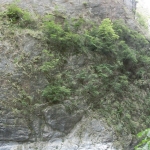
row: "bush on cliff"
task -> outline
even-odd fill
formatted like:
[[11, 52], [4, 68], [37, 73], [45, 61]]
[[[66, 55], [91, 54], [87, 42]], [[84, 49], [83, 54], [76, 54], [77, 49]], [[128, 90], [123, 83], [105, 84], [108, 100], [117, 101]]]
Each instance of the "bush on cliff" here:
[[35, 22], [33, 18], [32, 18], [30, 13], [27, 11], [23, 10], [15, 4], [10, 4], [12, 5], [9, 5], [7, 10], [5, 14], [8, 19], [12, 24], [16, 24], [21, 27], [23, 28], [30, 27], [28, 28], [34, 27], [35, 29]]

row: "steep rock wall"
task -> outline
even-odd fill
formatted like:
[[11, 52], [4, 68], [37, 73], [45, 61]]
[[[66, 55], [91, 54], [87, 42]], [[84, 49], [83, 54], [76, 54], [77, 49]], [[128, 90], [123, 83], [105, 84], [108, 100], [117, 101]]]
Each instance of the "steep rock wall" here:
[[[41, 14], [49, 13], [55, 11], [64, 12], [62, 13], [76, 17], [80, 16], [85, 17], [91, 19], [91, 18], [101, 20], [107, 17], [108, 17], [111, 19], [122, 19], [124, 20], [131, 25], [134, 21], [134, 12], [136, 9], [136, 1], [134, 0], [94, 0], [96, 1], [88, 0], [43, 0], [44, 1], [37, 0], [31, 1], [33, 0], [26, 0], [24, 1], [22, 0], [18, 3], [24, 8], [26, 8], [32, 12], [34, 11]], [[0, 0], [1, 4], [0, 5], [4, 6], [4, 5], [9, 3], [13, 1], [14, 0]]]
[[[57, 149], [57, 148], [62, 146], [63, 150], [79, 149], [83, 150], [92, 149], [111, 150], [115, 149], [112, 146], [117, 140], [110, 137], [114, 134], [109, 135], [109, 131], [106, 131], [107, 126], [100, 123], [102, 118], [98, 118], [95, 120], [89, 121], [88, 116], [85, 120], [81, 118], [84, 116], [83, 110], [79, 108], [72, 114], [69, 114], [64, 107], [66, 104], [62, 105], [58, 105], [55, 107], [39, 106], [43, 108], [43, 116], [31, 116], [32, 122], [27, 122], [25, 118], [18, 117], [14, 116], [11, 112], [7, 110], [2, 106], [0, 110], [0, 142], [1, 140], [0, 150], [8, 150], [37, 149], [37, 145], [39, 150]], [[29, 81], [24, 74], [18, 70], [17, 64], [14, 63], [14, 58], [22, 56], [26, 53], [30, 57], [25, 61], [27, 62], [33, 59], [40, 54], [43, 48], [42, 42], [39, 45], [38, 36], [38, 32], [34, 38], [27, 33], [21, 35], [19, 34], [12, 38], [4, 35], [8, 34], [1, 26], [1, 31], [0, 36], [2, 40], [0, 44], [0, 100], [5, 101], [14, 97], [15, 97], [15, 92], [8, 81], [10, 76], [15, 81], [16, 81], [22, 85], [34, 99], [41, 99], [40, 94], [39, 96], [37, 90], [42, 89], [47, 83], [46, 78], [45, 80], [41, 74], [36, 76], [32, 75]], [[71, 1], [63, 0], [33, 0], [21, 0], [19, 3], [20, 6], [28, 9], [32, 12], [41, 14], [52, 13], [56, 11], [75, 17], [83, 17], [89, 19], [93, 19], [99, 21], [107, 17], [111, 19], [123, 19], [127, 23], [132, 26], [134, 26], [134, 15], [133, 11], [135, 8], [135, 1], [111, 0], [95, 0], [94, 2], [91, 0], [84, 1], [80, 0], [69, 0]], [[31, 144], [19, 145], [15, 142], [28, 142], [43, 141], [47, 141], [51, 139], [50, 143]], [[6, 4], [11, 3], [11, 0], [0, 0], [1, 10], [5, 10]], [[84, 131], [80, 132], [79, 138], [76, 134], [77, 130], [79, 130], [80, 126], [84, 126]], [[78, 60], [71, 66], [78, 66]], [[65, 143], [67, 142], [74, 143], [69, 145]], [[128, 146], [130, 143], [130, 136], [128, 136], [129, 141]], [[16, 48], [16, 42], [17, 44], [17, 49], [13, 49]], [[87, 124], [83, 123], [87, 121]], [[97, 137], [101, 137], [98, 140]], [[99, 145], [100, 141], [102, 144]], [[121, 149], [121, 146], [118, 147]]]

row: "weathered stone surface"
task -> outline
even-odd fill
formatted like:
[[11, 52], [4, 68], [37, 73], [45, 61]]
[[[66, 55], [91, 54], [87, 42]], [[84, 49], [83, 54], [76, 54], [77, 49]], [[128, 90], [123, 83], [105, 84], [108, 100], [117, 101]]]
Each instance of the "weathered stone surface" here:
[[0, 150], [13, 150], [11, 149], [15, 148], [17, 143], [9, 142], [5, 143], [7, 142], [0, 142]]
[[58, 105], [51, 106], [45, 109], [44, 112], [45, 119], [47, 124], [51, 125], [50, 126], [53, 130], [57, 130], [61, 132], [63, 132], [67, 134], [68, 134], [75, 125], [76, 123], [80, 121], [82, 117], [82, 113], [81, 112], [77, 112], [73, 114], [69, 114], [66, 110], [65, 106], [64, 106], [60, 104]]
[[6, 114], [2, 117], [0, 119], [0, 141], [17, 141], [19, 142], [28, 141], [30, 136], [31, 131], [29, 129], [25, 120], [21, 118], [15, 118], [12, 114], [8, 113]]
[[[90, 115], [90, 117], [83, 117], [82, 119], [67, 136], [63, 137], [55, 138], [52, 139], [48, 142], [41, 142], [29, 143], [18, 145], [17, 144], [13, 145], [12, 146], [10, 150], [59, 150], [57, 149], [62, 150], [117, 150], [121, 149], [121, 147], [115, 148], [113, 147], [112, 143], [117, 141], [114, 135], [113, 134], [113, 130], [108, 127], [100, 118], [91, 112]], [[5, 145], [5, 147], [8, 146], [10, 145]]]
[[2, 126], [1, 125], [0, 132], [0, 140], [7, 141], [18, 141], [22, 142], [23, 141], [27, 141], [29, 138], [29, 134], [30, 132], [28, 128], [23, 127], [23, 125], [19, 127], [20, 126], [11, 125], [13, 126], [6, 126], [8, 127]]
[[[134, 0], [93, 0], [68, 0], [42, 0], [44, 1], [36, 0], [29, 0], [27, 1], [21, 0], [19, 3], [21, 7], [26, 8], [32, 12], [37, 12], [41, 14], [50, 13], [57, 11], [59, 11], [63, 14], [71, 15], [75, 17], [80, 16], [90, 19], [102, 20], [104, 18], [108, 17], [112, 19], [122, 19], [126, 20], [127, 23], [131, 21], [130, 20], [134, 19], [133, 12], [136, 8], [136, 1]], [[2, 5], [12, 2], [12, 0], [0, 0], [1, 4]], [[127, 15], [133, 16], [130, 18], [126, 18], [126, 14]]]

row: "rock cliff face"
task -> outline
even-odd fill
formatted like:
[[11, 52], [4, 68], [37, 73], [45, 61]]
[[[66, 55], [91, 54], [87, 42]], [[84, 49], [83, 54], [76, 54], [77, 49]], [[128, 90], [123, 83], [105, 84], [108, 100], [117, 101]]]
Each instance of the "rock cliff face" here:
[[[133, 15], [136, 8], [136, 1], [134, 0], [94, 0], [96, 1], [88, 0], [63, 0], [42, 0], [44, 1], [34, 0], [35, 1], [29, 0], [23, 1], [21, 0], [20, 2], [20, 6], [23, 6], [21, 7], [26, 8], [32, 12], [33, 11], [43, 14], [48, 13], [53, 11], [57, 11], [65, 13], [68, 15], [75, 16], [82, 16], [86, 17], [90, 19], [93, 18], [102, 20], [103, 19], [107, 17], [108, 17], [111, 19], [122, 19], [129, 23], [133, 21], [134, 15]], [[7, 2], [7, 4], [13, 1], [14, 0], [1, 0], [1, 5], [4, 6]]]
[[[71, 126], [68, 122], [64, 122], [67, 120], [63, 120], [60, 124], [55, 126], [55, 129], [62, 130], [59, 132], [54, 131], [47, 123], [47, 127], [45, 124], [44, 131], [45, 129], [44, 135], [45, 139], [49, 137], [50, 141], [49, 142], [43, 141], [36, 142], [32, 143], [26, 142], [22, 144], [15, 143], [9, 142], [10, 143], [6, 142], [1, 143], [1, 145], [0, 149], [3, 150], [24, 150], [22, 149], [33, 150], [37, 149], [40, 150], [54, 150], [58, 149], [63, 150], [114, 150], [112, 142], [116, 141], [116, 139], [113, 133], [112, 129], [109, 128], [99, 117], [94, 114], [92, 116], [92, 113], [90, 117], [83, 117], [82, 119], [76, 126], [68, 135], [62, 137], [62, 133], [63, 129], [61, 126], [63, 126], [63, 122], [68, 125]], [[48, 118], [50, 115], [52, 114], [48, 114]], [[69, 129], [65, 130], [67, 132], [68, 130]]]
[[[41, 109], [37, 109], [36, 115], [32, 116], [29, 111], [29, 120], [17, 114], [17, 117], [7, 108], [0, 106], [0, 150], [53, 150], [57, 149], [64, 150], [113, 150], [122, 149], [121, 144], [118, 143], [112, 129], [107, 126], [104, 119], [97, 116], [94, 113], [86, 111], [86, 106], [78, 106], [71, 114], [67, 109], [70, 105], [70, 101], [66, 100], [63, 104], [48, 106], [46, 104], [37, 106], [36, 107]], [[18, 64], [14, 63], [14, 59], [24, 59], [24, 62], [29, 62], [41, 54], [43, 47], [43, 43], [39, 43], [38, 36], [41, 33], [32, 33], [27, 31], [21, 34], [19, 33], [11, 38], [11, 32], [7, 33], [7, 31], [3, 29], [3, 25], [1, 22], [0, 31], [0, 53], [0, 101], [13, 100], [17, 94], [16, 87], [14, 89], [9, 81], [11, 75], [11, 80], [21, 84], [31, 97], [38, 100], [42, 99], [37, 90], [42, 90], [47, 83], [46, 79], [40, 74], [27, 74], [30, 76], [30, 80], [23, 72], [18, 69]], [[31, 12], [35, 12], [42, 15], [48, 13], [56, 11], [75, 17], [80, 16], [98, 21], [108, 17], [113, 20], [116, 19], [122, 19], [134, 28], [134, 11], [136, 8], [136, 2], [133, 0], [85, 0], [34, 0], [22, 0], [18, 3], [22, 8], [26, 8]], [[73, 67], [82, 65], [85, 60], [75, 60], [70, 58], [70, 63]], [[5, 10], [6, 4], [11, 3], [11, 0], [0, 0], [0, 7], [1, 11]], [[129, 134], [127, 145], [128, 149], [131, 141]], [[35, 69], [37, 67], [35, 62], [34, 67]], [[28, 60], [23, 58], [28, 56]]]

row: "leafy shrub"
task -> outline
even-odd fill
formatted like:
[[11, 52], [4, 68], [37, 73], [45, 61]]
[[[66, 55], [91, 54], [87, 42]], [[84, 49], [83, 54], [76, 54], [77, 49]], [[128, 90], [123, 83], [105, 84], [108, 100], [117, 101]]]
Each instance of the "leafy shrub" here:
[[58, 85], [55, 81], [54, 85], [48, 85], [43, 91], [42, 97], [43, 95], [47, 100], [49, 102], [54, 103], [61, 102], [65, 97], [70, 95], [71, 91], [70, 89], [65, 86], [63, 86], [59, 84]]
[[119, 37], [115, 32], [113, 28], [113, 24], [109, 18], [107, 18], [102, 21], [100, 26], [98, 27], [93, 27], [90, 31], [86, 31], [85, 33], [87, 46], [91, 49], [89, 50], [95, 50], [101, 52], [106, 55], [110, 55], [115, 53], [115, 45], [116, 41]]
[[53, 21], [46, 21], [44, 24], [44, 29], [47, 39], [48, 42], [54, 49], [63, 51], [66, 50], [72, 50], [79, 51], [79, 50], [87, 48], [89, 50], [94, 50], [104, 53], [102, 54], [110, 55], [114, 53], [115, 53], [115, 45], [116, 41], [119, 37], [114, 31], [112, 22], [107, 18], [108, 19], [104, 19], [99, 27], [94, 27], [90, 30], [89, 31], [85, 30], [85, 32], [75, 33], [76, 30], [79, 30], [79, 28], [84, 21], [81, 19], [80, 19], [73, 24], [74, 29], [70, 30], [71, 28], [66, 30], [66, 27], [56, 23]]
[[46, 34], [49, 41], [53, 44], [54, 42], [54, 44], [58, 43], [58, 45], [61, 44], [61, 41], [64, 35], [64, 30], [63, 30], [61, 25], [55, 24], [55, 22], [53, 21], [49, 22], [45, 22], [44, 26], [44, 30]]
[[96, 66], [96, 71], [99, 77], [103, 78], [104, 79], [105, 79], [113, 75], [113, 72], [114, 66], [113, 66], [109, 64], [103, 64]]
[[112, 87], [112, 88], [115, 92], [123, 94], [121, 93], [124, 92], [126, 89], [128, 85], [129, 81], [128, 82], [128, 77], [125, 75], [121, 75], [117, 77], [114, 79], [115, 80], [110, 83]]
[[44, 25], [44, 31], [46, 35], [48, 43], [53, 47], [53, 49], [62, 51], [69, 50], [74, 50], [80, 48], [80, 37], [79, 35], [74, 33], [70, 31], [65, 31], [61, 25], [57, 24], [53, 21], [49, 21], [51, 22], [45, 22]]
[[74, 21], [73, 25], [75, 29], [75, 31], [78, 31], [80, 28], [85, 22], [86, 21], [82, 18], [80, 18], [75, 20]]
[[142, 48], [143, 50], [143, 47], [147, 47], [149, 42], [148, 42], [144, 36], [136, 31], [132, 30], [124, 23], [120, 20], [118, 20], [113, 23], [113, 28], [118, 36], [119, 36], [119, 40], [124, 41], [128, 46], [133, 48], [139, 51], [141, 51]]
[[150, 57], [146, 55], [139, 55], [138, 58], [139, 63], [138, 61], [139, 64], [144, 66], [149, 65], [150, 61]]
[[132, 49], [126, 44], [125, 45], [125, 41], [121, 41], [118, 43], [119, 53], [118, 51], [119, 55], [119, 59], [122, 61], [128, 61], [128, 65], [130, 63], [134, 64], [137, 63], [136, 52]]
[[53, 103], [57, 103], [62, 101], [65, 97], [70, 95], [71, 91], [70, 89], [65, 86], [64, 82], [57, 77], [59, 73], [61, 77], [61, 74], [58, 68], [59, 64], [59, 57], [55, 54], [47, 50], [43, 50], [43, 62], [41, 67], [40, 68], [41, 71], [45, 74], [48, 81], [48, 84], [44, 89], [42, 93], [42, 95], [48, 102]]
[[113, 44], [117, 42], [116, 41], [119, 37], [115, 32], [115, 30], [113, 28], [113, 24], [110, 19], [106, 18], [108, 19], [104, 19], [99, 27], [99, 30], [98, 35], [101, 40], [102, 46], [102, 50], [105, 52], [111, 52], [109, 51], [113, 50], [114, 45], [116, 44]]
[[125, 67], [121, 69], [124, 70], [124, 74], [126, 72], [128, 72], [128, 75], [132, 78], [139, 78], [141, 70], [140, 67], [146, 66], [149, 61], [150, 56], [149, 54], [146, 58], [145, 56], [146, 52], [148, 55], [148, 50], [149, 44], [148, 40], [141, 34], [136, 31], [132, 30], [128, 27], [121, 21], [120, 20], [114, 22], [113, 27], [116, 32], [119, 36], [119, 39], [117, 45], [117, 60], [118, 60], [123, 63], [123, 67]]
[[137, 19], [136, 17], [136, 19], [142, 27], [144, 27], [147, 31], [148, 29], [148, 17], [145, 16], [138, 12], [136, 14]]
[[[120, 73], [117, 73], [117, 68], [115, 66], [108, 64], [100, 64], [102, 65], [98, 65], [96, 68], [96, 71], [98, 75], [101, 79], [101, 80], [105, 85], [107, 89], [110, 89], [116, 93], [122, 93], [124, 91], [128, 84], [128, 77], [125, 75], [124, 74], [120, 75], [118, 74]], [[117, 74], [119, 75], [115, 76], [115, 71]]]
[[51, 53], [47, 50], [43, 50], [43, 57], [44, 61], [41, 67], [39, 68], [42, 72], [50, 74], [48, 73], [50, 72], [54, 69], [55, 69], [57, 65], [59, 62], [59, 58], [55, 58], [54, 54]]
[[145, 129], [147, 130], [142, 131], [137, 134], [138, 138], [143, 138], [143, 139], [135, 148], [135, 150], [149, 150], [150, 148], [150, 129]]
[[118, 36], [119, 36], [119, 40], [128, 41], [128, 39], [130, 35], [130, 31], [129, 27], [127, 27], [125, 23], [121, 20], [117, 20], [113, 22], [113, 28]]
[[14, 24], [18, 24], [19, 26], [24, 28], [25, 27], [33, 27], [34, 24], [35, 26], [33, 19], [31, 18], [31, 14], [28, 12], [24, 10], [23, 10], [20, 8], [15, 4], [12, 4], [8, 6], [8, 11], [7, 9], [6, 15], [11, 23]]

